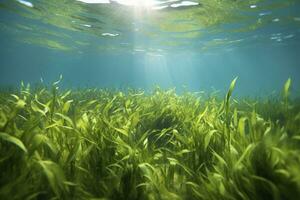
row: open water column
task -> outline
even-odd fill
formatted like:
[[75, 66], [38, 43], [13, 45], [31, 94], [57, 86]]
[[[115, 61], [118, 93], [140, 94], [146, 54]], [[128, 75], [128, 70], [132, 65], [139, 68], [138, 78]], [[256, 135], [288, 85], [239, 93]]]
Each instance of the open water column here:
[[300, 0], [37, 0], [0, 0], [0, 199], [7, 200], [225, 200], [300, 200]]

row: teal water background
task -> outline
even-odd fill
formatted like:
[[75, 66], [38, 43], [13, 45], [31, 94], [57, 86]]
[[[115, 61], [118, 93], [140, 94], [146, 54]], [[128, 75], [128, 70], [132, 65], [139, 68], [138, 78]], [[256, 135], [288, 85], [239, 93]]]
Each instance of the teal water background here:
[[148, 90], [157, 85], [163, 88], [171, 88], [176, 87], [177, 91], [187, 90], [192, 91], [211, 91], [216, 90], [225, 91], [233, 77], [239, 76], [236, 93], [240, 95], [258, 96], [270, 94], [274, 91], [280, 91], [284, 83], [288, 78], [292, 78], [292, 90], [293, 94], [299, 94], [300, 84], [300, 0], [276, 1], [232, 1], [228, 0], [194, 1], [197, 5], [174, 8], [174, 4], [182, 1], [165, 2], [168, 7], [156, 10], [152, 7], [125, 5], [117, 2], [90, 4], [84, 2], [67, 0], [59, 1], [46, 1], [38, 0], [26, 1], [0, 0], [0, 83], [1, 87], [18, 86], [22, 80], [33, 84], [40, 82], [50, 83], [58, 79], [59, 75], [63, 75], [63, 87], [71, 88], [84, 87], [119, 88], [123, 89], [128, 87], [139, 88]]

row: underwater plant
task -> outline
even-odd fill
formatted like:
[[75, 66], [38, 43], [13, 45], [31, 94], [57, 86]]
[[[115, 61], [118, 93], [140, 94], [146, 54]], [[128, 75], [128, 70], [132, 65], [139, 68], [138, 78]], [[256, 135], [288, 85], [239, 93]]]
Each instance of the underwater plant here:
[[158, 89], [149, 94], [137, 90], [117, 91], [102, 89], [92, 89], [61, 91], [58, 87], [60, 80], [49, 86], [32, 88], [22, 84], [19, 91], [0, 92], [0, 199], [22, 200], [45, 199], [107, 199], [124, 200], [145, 199], [149, 200], [186, 199], [296, 199], [300, 197], [300, 102], [296, 99], [291, 99], [289, 95], [291, 80], [289, 79], [284, 86], [282, 96], [275, 99], [257, 100], [241, 98], [232, 100], [232, 95], [237, 79], [233, 80], [224, 99], [216, 95], [206, 97], [200, 94], [187, 92], [178, 96], [175, 91]]

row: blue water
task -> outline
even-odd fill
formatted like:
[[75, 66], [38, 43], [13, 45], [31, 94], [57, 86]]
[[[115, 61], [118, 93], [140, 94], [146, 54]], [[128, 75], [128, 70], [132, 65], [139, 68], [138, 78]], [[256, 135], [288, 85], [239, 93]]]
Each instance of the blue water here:
[[167, 7], [159, 10], [139, 5], [125, 5], [115, 1], [108, 3], [91, 4], [78, 1], [48, 1], [38, 0], [26, 1], [0, 0], [0, 87], [18, 86], [21, 81], [32, 84], [40, 82], [50, 83], [58, 79], [59, 75], [63, 75], [63, 87], [75, 88], [80, 87], [102, 87], [123, 89], [130, 87], [148, 90], [157, 85], [163, 88], [175, 88], [179, 92], [184, 90], [195, 91], [224, 91], [235, 76], [239, 77], [236, 89], [238, 95], [254, 96], [270, 94], [274, 91], [280, 91], [285, 81], [290, 77], [292, 81], [292, 93], [299, 94], [300, 88], [300, 2], [296, 0], [278, 1], [188, 1], [199, 5], [179, 6], [181, 1], [167, 2]]

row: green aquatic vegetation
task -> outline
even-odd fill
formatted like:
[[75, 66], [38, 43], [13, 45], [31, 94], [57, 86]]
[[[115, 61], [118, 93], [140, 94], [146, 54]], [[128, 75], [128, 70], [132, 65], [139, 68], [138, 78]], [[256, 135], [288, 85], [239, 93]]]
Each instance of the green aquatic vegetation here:
[[140, 90], [129, 89], [125, 91], [102, 89], [89, 89], [63, 91], [58, 89], [61, 79], [49, 86], [32, 87], [22, 83], [19, 91], [1, 91], [0, 96], [0, 199], [131, 199], [206, 199], [294, 199], [300, 195], [300, 102], [290, 97], [291, 80], [286, 81], [281, 96], [266, 99], [234, 98], [234, 86], [238, 84], [237, 77], [232, 81], [224, 98], [214, 94], [209, 95], [186, 92], [180, 95], [176, 94], [175, 90], [164, 90], [157, 88], [148, 93]]

